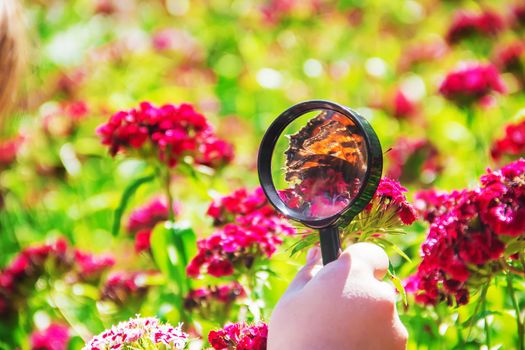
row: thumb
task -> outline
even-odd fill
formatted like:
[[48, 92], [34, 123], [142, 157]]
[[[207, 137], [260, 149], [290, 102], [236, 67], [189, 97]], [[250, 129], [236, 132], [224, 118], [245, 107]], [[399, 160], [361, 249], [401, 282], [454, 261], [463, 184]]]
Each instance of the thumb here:
[[306, 264], [299, 270], [294, 279], [290, 284], [285, 294], [286, 294], [300, 290], [310, 281], [317, 271], [321, 266], [321, 252], [319, 247], [313, 247], [308, 251], [306, 259]]

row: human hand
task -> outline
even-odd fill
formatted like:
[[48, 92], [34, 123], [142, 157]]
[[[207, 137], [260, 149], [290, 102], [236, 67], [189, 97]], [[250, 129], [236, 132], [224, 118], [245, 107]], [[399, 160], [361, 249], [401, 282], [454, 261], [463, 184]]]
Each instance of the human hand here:
[[382, 280], [388, 269], [388, 257], [384, 251], [376, 245], [368, 243], [357, 243], [346, 249], [337, 260], [322, 267], [320, 259], [321, 253], [319, 248], [314, 248], [309, 251], [306, 264], [298, 273], [274, 309], [269, 325], [268, 350], [335, 350], [358, 349], [391, 350], [405, 349], [408, 335], [407, 330], [401, 322], [396, 309], [394, 288]]

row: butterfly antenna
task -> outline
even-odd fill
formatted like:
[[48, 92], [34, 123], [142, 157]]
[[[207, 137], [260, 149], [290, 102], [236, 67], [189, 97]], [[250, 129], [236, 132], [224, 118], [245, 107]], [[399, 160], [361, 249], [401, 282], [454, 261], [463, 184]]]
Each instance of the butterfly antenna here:
[[393, 149], [391, 146], [390, 148], [383, 152], [383, 155], [387, 154], [389, 152]]

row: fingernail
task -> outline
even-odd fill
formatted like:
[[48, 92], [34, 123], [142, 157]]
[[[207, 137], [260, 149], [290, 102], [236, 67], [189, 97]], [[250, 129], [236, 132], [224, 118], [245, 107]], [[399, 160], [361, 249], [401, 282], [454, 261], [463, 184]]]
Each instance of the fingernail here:
[[312, 247], [308, 252], [306, 258], [307, 263], [311, 263], [315, 262], [318, 258], [319, 254], [319, 248], [317, 247]]

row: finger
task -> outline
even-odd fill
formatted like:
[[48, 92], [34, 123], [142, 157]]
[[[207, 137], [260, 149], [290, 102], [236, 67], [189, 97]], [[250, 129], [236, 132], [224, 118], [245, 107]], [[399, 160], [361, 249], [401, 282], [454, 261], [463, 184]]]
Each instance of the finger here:
[[364, 268], [366, 272], [372, 273], [375, 278], [379, 280], [382, 280], [386, 274], [389, 266], [389, 260], [385, 251], [377, 245], [371, 243], [361, 242], [349, 246], [342, 255], [347, 254], [351, 256], [353, 263], [352, 269], [356, 268], [357, 269]]
[[314, 247], [309, 250], [307, 254], [306, 260], [306, 264], [299, 270], [294, 279], [290, 284], [286, 292], [287, 293], [299, 290], [303, 288], [312, 278], [321, 266], [321, 252], [319, 247]]

